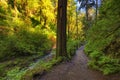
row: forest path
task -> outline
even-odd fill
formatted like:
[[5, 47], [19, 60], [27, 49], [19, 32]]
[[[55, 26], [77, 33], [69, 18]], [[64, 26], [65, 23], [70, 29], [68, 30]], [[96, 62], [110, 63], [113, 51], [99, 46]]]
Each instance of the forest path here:
[[120, 80], [120, 76], [119, 74], [107, 76], [101, 75], [103, 74], [97, 71], [93, 70], [92, 70], [87, 67], [88, 58], [87, 57], [84, 53], [83, 51], [84, 47], [83, 46], [77, 50], [76, 53], [76, 54], [70, 62], [64, 62], [59, 65], [58, 65], [54, 67], [53, 68], [51, 71], [42, 76], [39, 76], [33, 79], [34, 80]]

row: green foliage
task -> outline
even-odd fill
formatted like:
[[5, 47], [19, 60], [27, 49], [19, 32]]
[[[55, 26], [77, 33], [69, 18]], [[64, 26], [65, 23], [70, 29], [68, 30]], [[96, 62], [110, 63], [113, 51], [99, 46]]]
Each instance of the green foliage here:
[[17, 67], [13, 69], [9, 71], [8, 70], [7, 77], [6, 75], [7, 80], [20, 80], [22, 76], [23, 76], [26, 71], [25, 70], [21, 70], [19, 69], [21, 68]]
[[98, 51], [93, 51], [95, 52], [91, 52], [93, 53], [89, 55], [91, 59], [97, 59], [101, 56], [104, 55]]
[[[41, 67], [39, 66], [41, 65], [40, 62], [38, 66], [36, 69], [30, 70], [26, 69], [24, 70], [25, 67], [29, 67], [27, 66], [34, 61], [34, 59], [38, 58], [49, 53], [56, 42], [56, 21], [57, 5], [52, 5], [53, 1], [49, 0], [43, 1], [45, 0], [0, 0], [0, 80], [20, 80], [23, 76], [29, 78], [31, 78], [34, 74], [40, 70], [39, 67], [46, 70], [50, 68], [53, 64], [57, 62], [57, 60], [52, 60], [52, 61], [45, 64]], [[29, 75], [31, 72], [31, 76], [30, 77], [24, 76], [24, 75]], [[36, 58], [32, 58], [28, 59], [30, 57], [34, 57], [32, 56], [37, 56]], [[56, 0], [55, 3], [53, 4], [57, 4]], [[55, 6], [56, 8], [52, 7]], [[29, 73], [26, 72], [28, 71]]]
[[[120, 44], [120, 26], [119, 21], [120, 21], [119, 17], [120, 17], [118, 8], [119, 10], [120, 5], [115, 5], [116, 1], [112, 0], [108, 0], [110, 1], [105, 1], [101, 8], [100, 9], [100, 15], [98, 20], [96, 24], [95, 24], [88, 30], [87, 39], [87, 43], [85, 47], [85, 49], [86, 53], [90, 56], [91, 60], [89, 64], [92, 68], [102, 71], [105, 75], [117, 72], [120, 72], [120, 48], [119, 50]], [[113, 11], [114, 9], [114, 13]]]
[[[98, 56], [100, 54], [96, 55], [94, 53], [94, 56], [97, 56], [99, 57], [97, 58], [92, 57], [94, 58], [92, 59], [91, 60], [88, 64], [91, 68], [102, 71], [104, 75], [109, 75], [107, 74], [115, 73], [120, 71], [120, 65], [119, 64], [120, 60], [116, 59], [112, 59], [111, 57], [105, 56]], [[91, 54], [93, 55], [92, 52]]]
[[[19, 74], [19, 78], [23, 75], [24, 75], [24, 71], [25, 73], [26, 71], [27, 70], [30, 65], [31, 67], [31, 63], [35, 64], [34, 63], [36, 62], [34, 61], [38, 59], [42, 56], [38, 55], [34, 55], [36, 56], [31, 56], [21, 57], [15, 58], [11, 60], [7, 60], [3, 62], [0, 63], [0, 80], [3, 80], [1, 79], [6, 80], [8, 79], [8, 75], [11, 79], [16, 79], [14, 78], [18, 77]], [[23, 72], [23, 74], [21, 73]], [[17, 78], [16, 80], [18, 80]]]
[[67, 49], [68, 57], [70, 58], [74, 55], [77, 48], [79, 44], [79, 40], [77, 40], [69, 39], [67, 42]]
[[76, 49], [80, 46], [81, 46], [81, 45], [84, 41], [84, 36], [83, 27], [84, 27], [82, 23], [82, 20], [84, 16], [85, 15], [79, 14], [79, 11], [76, 12], [77, 6], [76, 7], [76, 2], [73, 0], [68, 0], [67, 11], [67, 37], [68, 35], [67, 40], [67, 50], [68, 58], [70, 58], [70, 60], [75, 53]]
[[[49, 0], [45, 1], [33, 0], [34, 1], [28, 0], [23, 0], [25, 1], [17, 0], [13, 1], [15, 0], [7, 1], [4, 0], [0, 1], [0, 45], [1, 49], [0, 50], [0, 59], [5, 59], [20, 56], [32, 55], [36, 55], [37, 54], [42, 55], [52, 48], [53, 44], [54, 43], [50, 40], [49, 35], [50, 34], [52, 33], [49, 26], [54, 25], [54, 22], [52, 21], [55, 17], [53, 12], [52, 12], [54, 9], [51, 1]], [[43, 26], [46, 30], [46, 31], [43, 29], [42, 30]], [[48, 32], [47, 34], [45, 33], [47, 31]], [[56, 26], [51, 26], [54, 27]], [[38, 27], [39, 25], [39, 29]]]
[[50, 50], [52, 46], [52, 42], [47, 38], [47, 35], [43, 34], [44, 33], [39, 30], [32, 29], [35, 31], [32, 32], [27, 30], [23, 28], [22, 29], [18, 29], [20, 30], [16, 32], [18, 33], [14, 33], [13, 35], [9, 35], [5, 37], [6, 38], [0, 41], [1, 42], [0, 47], [1, 45], [0, 53], [1, 51], [0, 56], [0, 57], [6, 59], [3, 57], [7, 56], [9, 57], [16, 56], [31, 55], [40, 54], [40, 56], [42, 52], [44, 53], [45, 51]]

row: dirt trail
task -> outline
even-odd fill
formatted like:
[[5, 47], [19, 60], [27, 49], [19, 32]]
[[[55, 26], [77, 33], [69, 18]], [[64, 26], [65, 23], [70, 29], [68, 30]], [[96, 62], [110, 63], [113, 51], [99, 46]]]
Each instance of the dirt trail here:
[[101, 75], [103, 74], [97, 71], [92, 70], [87, 67], [88, 58], [86, 56], [83, 51], [84, 47], [83, 46], [77, 50], [76, 53], [76, 54], [70, 62], [64, 62], [59, 65], [55, 66], [51, 71], [42, 76], [39, 76], [34, 79], [35, 80], [120, 80], [120, 76], [119, 74], [107, 76]]

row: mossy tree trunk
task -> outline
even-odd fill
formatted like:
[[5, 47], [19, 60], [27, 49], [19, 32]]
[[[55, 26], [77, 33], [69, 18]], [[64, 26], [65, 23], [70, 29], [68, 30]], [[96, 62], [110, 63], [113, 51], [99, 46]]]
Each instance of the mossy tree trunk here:
[[56, 57], [62, 56], [63, 57], [67, 57], [66, 44], [66, 30], [67, 16], [66, 18], [67, 14], [67, 0], [58, 0], [58, 9], [57, 22], [57, 52]]

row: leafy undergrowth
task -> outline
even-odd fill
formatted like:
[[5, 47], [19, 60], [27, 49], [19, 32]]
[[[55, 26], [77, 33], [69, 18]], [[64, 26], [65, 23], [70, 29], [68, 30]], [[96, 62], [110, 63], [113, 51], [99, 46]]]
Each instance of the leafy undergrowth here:
[[[0, 80], [2, 80], [3, 79], [4, 80], [4, 77], [6, 77], [10, 70], [11, 71], [13, 69], [14, 69], [18, 68], [16, 69], [20, 68], [20, 69], [28, 67], [30, 64], [36, 61], [36, 59], [40, 58], [40, 56], [36, 55], [37, 56], [32, 56], [22, 57], [16, 58], [2, 62], [0, 62]], [[5, 80], [6, 80], [7, 79], [5, 79]]]
[[[51, 49], [53, 44], [53, 43], [50, 39], [49, 40], [47, 36], [48, 36], [50, 35], [46, 35], [44, 32], [46, 31], [39, 30], [32, 28], [20, 28], [17, 32], [13, 31], [9, 31], [11, 32], [7, 31], [9, 32], [8, 35], [2, 35], [0, 34], [0, 59], [1, 61], [5, 61], [7, 59], [11, 59], [17, 57], [24, 56], [39, 55], [44, 55], [44, 53], [48, 53], [46, 51]], [[4, 33], [4, 30], [3, 31]]]
[[34, 76], [39, 75], [45, 72], [46, 71], [47, 71], [54, 65], [60, 62], [62, 59], [60, 58], [57, 59], [53, 58], [51, 60], [47, 60], [43, 61], [45, 60], [38, 61], [34, 66], [34, 64], [30, 64], [34, 62], [34, 60], [36, 57], [28, 57], [21, 59], [17, 59], [13, 61], [14, 60], [6, 62], [1, 64], [0, 67], [0, 71], [1, 77], [0, 75], [0, 80], [32, 80]]
[[[119, 9], [120, 5], [113, 5], [118, 2], [119, 3], [120, 1], [109, 0], [109, 1], [106, 0], [100, 9], [100, 14], [99, 19], [96, 24], [95, 24], [88, 30], [87, 39], [87, 43], [85, 47], [85, 51], [89, 56], [91, 60], [88, 65], [93, 68], [97, 70], [98, 70], [102, 71], [105, 75], [120, 72], [120, 22], [119, 24], [120, 20], [119, 17], [120, 17], [119, 13], [120, 13]], [[103, 13], [106, 12], [105, 14]], [[114, 13], [113, 11], [114, 9]]]
[[[85, 48], [85, 51], [89, 56], [91, 60], [89, 64], [92, 68], [102, 71], [105, 75], [114, 73], [119, 72], [120, 72], [120, 48], [119, 50], [120, 44], [120, 38], [119, 36], [120, 32], [120, 28], [118, 29], [113, 33], [105, 27], [103, 25], [103, 28], [105, 28], [111, 33], [107, 33], [107, 31], [105, 32], [101, 30], [100, 31], [100, 27], [98, 30], [98, 24], [97, 26], [93, 26], [90, 30], [88, 38], [88, 41]], [[113, 29], [117, 26], [111, 26]], [[99, 31], [94, 31], [94, 29], [97, 30]], [[110, 35], [107, 37], [105, 36]], [[95, 35], [98, 34], [97, 36]]]
[[79, 40], [69, 39], [67, 43], [67, 48], [68, 58], [71, 59], [73, 55], [74, 55], [77, 48], [78, 48]]
[[[109, 56], [102, 55], [102, 54], [98, 52], [94, 52], [89, 55], [91, 59], [91, 60], [88, 64], [89, 67], [95, 69], [95, 70], [99, 70], [99, 71], [103, 72], [104, 76], [105, 75], [116, 73], [119, 73], [120, 71], [120, 60], [115, 58], [113, 58]], [[101, 54], [101, 55], [100, 56], [100, 54]]]

